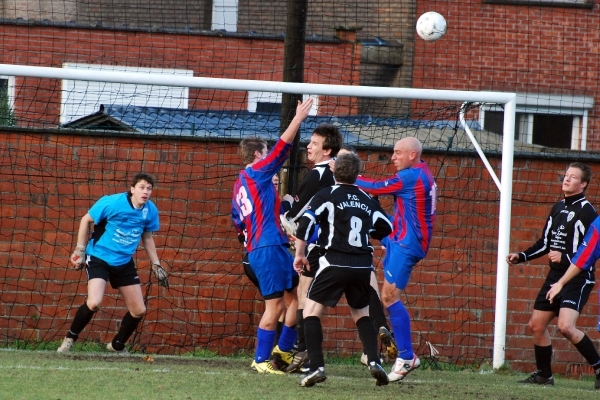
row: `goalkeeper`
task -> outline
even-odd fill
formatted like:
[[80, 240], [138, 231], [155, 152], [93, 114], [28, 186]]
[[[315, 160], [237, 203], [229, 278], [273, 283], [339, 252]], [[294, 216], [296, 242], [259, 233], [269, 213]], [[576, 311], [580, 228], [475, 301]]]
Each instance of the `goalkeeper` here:
[[[160, 266], [153, 235], [159, 228], [159, 217], [157, 207], [149, 200], [155, 183], [153, 177], [144, 173], [138, 173], [134, 177], [128, 192], [103, 197], [94, 204], [81, 220], [77, 237], [76, 249], [70, 258], [72, 265], [79, 269], [85, 266], [88, 279], [88, 291], [86, 301], [79, 308], [67, 334], [57, 352], [62, 353], [69, 352], [82, 331], [100, 307], [108, 281], [114, 289], [118, 289], [124, 300], [128, 310], [122, 321], [118, 332], [112, 341], [107, 344], [107, 351], [118, 352], [125, 352], [125, 344], [140, 323], [146, 311], [139, 277], [132, 257], [141, 240], [152, 264], [152, 269], [161, 286], [168, 288], [167, 272]], [[90, 224], [94, 224], [94, 230], [88, 244], [88, 230]]]

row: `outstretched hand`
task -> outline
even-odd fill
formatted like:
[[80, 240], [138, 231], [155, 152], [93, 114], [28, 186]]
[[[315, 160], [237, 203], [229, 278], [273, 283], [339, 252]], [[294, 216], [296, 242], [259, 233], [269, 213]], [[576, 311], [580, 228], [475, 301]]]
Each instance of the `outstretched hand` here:
[[281, 136], [280, 139], [286, 143], [291, 144], [299, 130], [301, 124], [308, 116], [313, 104], [313, 98], [309, 98], [303, 102], [299, 101], [296, 109], [296, 113], [294, 117], [291, 122]]
[[298, 101], [295, 118], [299, 118], [302, 121], [307, 118], [312, 107], [314, 100], [311, 98], [309, 98], [303, 102], [302, 101]]

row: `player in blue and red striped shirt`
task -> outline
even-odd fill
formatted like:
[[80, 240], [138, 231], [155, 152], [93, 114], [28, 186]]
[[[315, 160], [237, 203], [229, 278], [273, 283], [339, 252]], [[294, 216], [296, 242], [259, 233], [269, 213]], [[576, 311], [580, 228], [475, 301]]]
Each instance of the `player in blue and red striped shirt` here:
[[580, 310], [586, 304], [591, 288], [595, 283], [595, 263], [600, 257], [600, 217], [597, 217], [589, 227], [583, 241], [574, 256], [571, 264], [565, 273], [556, 283], [552, 284], [546, 296], [551, 304], [556, 299], [561, 305], [568, 301], [576, 306], [567, 305], [566, 308], [576, 308], [570, 311], [571, 323], [563, 325], [559, 324], [559, 329], [563, 335], [569, 339], [586, 359], [595, 371], [595, 389], [600, 390], [600, 355], [589, 337], [583, 332], [575, 327], [575, 322], [580, 314]]
[[372, 195], [392, 195], [394, 199], [393, 233], [382, 241], [386, 249], [386, 255], [383, 262], [385, 280], [381, 291], [383, 304], [386, 307], [398, 349], [398, 357], [389, 375], [389, 381], [401, 381], [408, 373], [420, 366], [420, 361], [413, 351], [412, 346], [409, 314], [400, 299], [401, 292], [406, 286], [413, 268], [427, 253], [430, 244], [435, 217], [436, 195], [436, 185], [429, 169], [425, 162], [421, 160], [422, 146], [419, 140], [413, 137], [408, 137], [398, 141], [394, 147], [394, 153], [391, 159], [398, 172], [392, 177], [377, 181], [361, 177], [356, 180], [357, 186]]
[[293, 258], [288, 251], [289, 239], [281, 228], [279, 216], [280, 200], [272, 182], [273, 175], [277, 173], [289, 156], [292, 143], [302, 121], [307, 117], [313, 102], [311, 98], [298, 104], [295, 117], [268, 154], [266, 143], [262, 138], [247, 138], [241, 141], [242, 160], [247, 165], [240, 173], [233, 190], [232, 209], [232, 221], [238, 233], [245, 235], [245, 243], [249, 263], [258, 281], [259, 289], [265, 301], [265, 311], [259, 324], [257, 335], [257, 348], [252, 368], [260, 373], [284, 374], [272, 366], [269, 359], [274, 343], [278, 319], [285, 307], [284, 296], [289, 305], [285, 323], [278, 343], [279, 349], [290, 352], [296, 339], [295, 325], [297, 302], [294, 279], [297, 275], [293, 268]]

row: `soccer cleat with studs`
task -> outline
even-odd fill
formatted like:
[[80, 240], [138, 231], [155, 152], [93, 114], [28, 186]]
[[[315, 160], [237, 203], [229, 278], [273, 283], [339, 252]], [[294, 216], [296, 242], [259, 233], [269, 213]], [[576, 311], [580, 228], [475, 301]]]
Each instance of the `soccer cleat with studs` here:
[[360, 361], [362, 365], [368, 366], [368, 356], [364, 353], [363, 352], [360, 358]]
[[324, 382], [327, 378], [325, 371], [323, 367], [319, 367], [316, 371], [310, 371], [307, 375], [303, 376], [300, 382], [300, 386], [305, 387], [311, 387], [318, 383]]
[[285, 372], [287, 368], [293, 361], [294, 357], [293, 351], [282, 351], [277, 344], [273, 350], [271, 356], [271, 362], [275, 368]]
[[254, 360], [251, 366], [252, 369], [260, 374], [267, 374], [284, 375], [284, 372], [278, 370], [273, 366], [269, 360], [268, 360], [258, 363]]
[[415, 354], [411, 360], [405, 360], [401, 358], [397, 358], [393, 366], [391, 371], [388, 376], [390, 382], [400, 381], [404, 379], [410, 372], [420, 367], [420, 362], [419, 358]]
[[[368, 357], [365, 353], [362, 353], [361, 357], [360, 358], [360, 363], [367, 367], [369, 366]], [[380, 358], [380, 364], [383, 364], [383, 360], [384, 359]]]
[[552, 375], [548, 378], [547, 378], [540, 376], [540, 370], [536, 371], [527, 378], [517, 382], [519, 383], [528, 384], [545, 385], [549, 385], [553, 386], [554, 384], [554, 379]]
[[60, 347], [57, 350], [58, 353], [66, 353], [70, 352], [72, 347], [74, 343], [74, 339], [70, 338], [64, 338], [62, 343]]
[[397, 359], [398, 355], [398, 350], [393, 337], [389, 330], [382, 326], [379, 329], [379, 337], [381, 342], [386, 348], [386, 352], [388, 360], [392, 361]]
[[389, 378], [387, 374], [383, 368], [378, 364], [374, 362], [371, 362], [369, 366], [369, 370], [371, 374], [372, 377], [376, 379], [376, 385], [379, 386], [383, 386], [388, 384], [389, 382]]
[[113, 347], [112, 342], [109, 342], [106, 346], [107, 351], [112, 352], [123, 354], [126, 354], [127, 352], [128, 351], [124, 348], [121, 350], [117, 350]]
[[308, 354], [306, 350], [302, 351], [294, 354], [292, 361], [288, 366], [286, 369], [286, 372], [291, 373], [301, 370], [307, 363], [308, 361]]

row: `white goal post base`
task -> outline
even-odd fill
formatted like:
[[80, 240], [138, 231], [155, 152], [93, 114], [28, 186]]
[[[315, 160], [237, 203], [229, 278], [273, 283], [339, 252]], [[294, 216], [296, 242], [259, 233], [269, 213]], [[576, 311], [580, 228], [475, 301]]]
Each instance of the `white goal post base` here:
[[[504, 104], [503, 135], [498, 244], [493, 363], [493, 368], [498, 369], [505, 364], [505, 346], [508, 280], [508, 265], [505, 260], [509, 253], [510, 237], [512, 187], [516, 93], [464, 91], [379, 87], [332, 85], [250, 80], [212, 78], [112, 71], [92, 71], [72, 69], [4, 64], [0, 64], [0, 75], [20, 77], [29, 77], [149, 85], [242, 91], [275, 92], [302, 94], [356, 97], [391, 98]], [[491, 176], [495, 176], [483, 153], [478, 151]], [[469, 135], [476, 149], [479, 147], [472, 135]]]

